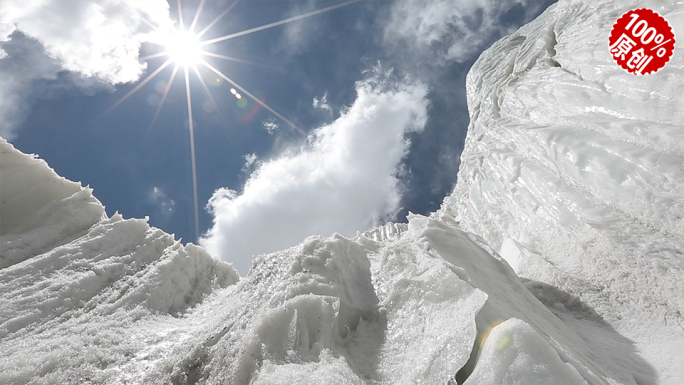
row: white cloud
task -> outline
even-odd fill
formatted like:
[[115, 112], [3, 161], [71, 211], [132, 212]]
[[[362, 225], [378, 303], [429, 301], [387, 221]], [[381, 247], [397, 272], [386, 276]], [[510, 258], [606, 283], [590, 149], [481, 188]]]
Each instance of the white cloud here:
[[421, 50], [438, 49], [444, 60], [463, 62], [470, 59], [481, 52], [483, 48], [482, 44], [489, 42], [493, 37], [513, 32], [505, 23], [501, 23], [501, 15], [518, 5], [518, 1], [399, 1], [393, 4], [389, 23], [385, 26], [385, 41], [396, 44], [408, 45], [414, 49]]
[[6, 44], [17, 45], [11, 50], [19, 57], [1, 59], [0, 86], [0, 136], [11, 141], [16, 135], [15, 129], [23, 120], [30, 110], [29, 105], [25, 100], [33, 91], [26, 86], [39, 79], [55, 80], [61, 70], [60, 64], [46, 56], [41, 46], [34, 41], [22, 35], [15, 38], [15, 40]]
[[[320, 24], [320, 18], [316, 17], [311, 17], [285, 24], [283, 36], [283, 40], [279, 48], [289, 54], [300, 54], [306, 51], [313, 40], [319, 36]], [[316, 1], [308, 1], [306, 2], [296, 2], [284, 18], [292, 17], [308, 13], [316, 10]]]
[[267, 120], [269, 121], [263, 121], [262, 124], [263, 128], [266, 129], [269, 134], [273, 134], [273, 132], [279, 128], [279, 126], [276, 122], [272, 120]]
[[321, 99], [314, 97], [313, 102], [313, 107], [316, 108], [322, 109], [328, 112], [328, 113], [332, 113], [332, 109], [327, 100], [327, 92], [326, 92]]
[[358, 98], [335, 122], [313, 131], [308, 138], [310, 144], [300, 150], [263, 163], [250, 177], [241, 194], [229, 189], [217, 189], [207, 207], [214, 216], [214, 225], [200, 241], [212, 253], [230, 262], [244, 274], [248, 270], [253, 255], [275, 251], [295, 244], [311, 234], [329, 235], [336, 232], [349, 236], [371, 227], [378, 222], [397, 213], [401, 194], [401, 186], [396, 176], [400, 169], [401, 160], [408, 151], [409, 143], [405, 136], [407, 132], [422, 130], [425, 124], [427, 104], [425, 86], [415, 84], [389, 87], [385, 84], [357, 83]]
[[[0, 40], [7, 41], [9, 35], [15, 28], [25, 34], [41, 42], [49, 56], [59, 61], [64, 69], [76, 72], [88, 77], [94, 76], [112, 83], [131, 82], [137, 80], [145, 68], [145, 64], [139, 62], [138, 55], [141, 42], [158, 40], [171, 29], [172, 23], [169, 17], [169, 7], [166, 1], [46, 1], [4, 1], [0, 10], [2, 21]], [[156, 32], [154, 28], [159, 28], [161, 32]]]
[[148, 200], [155, 205], [158, 209], [162, 216], [167, 218], [171, 216], [175, 209], [175, 201], [169, 198], [168, 197], [165, 192], [162, 191], [161, 188], [154, 186], [148, 194]]
[[247, 173], [248, 172], [255, 166], [258, 159], [257, 155], [255, 153], [249, 154], [248, 154], [242, 157], [245, 159], [245, 163], [242, 168], [242, 171]]
[[[0, 9], [0, 59], [3, 67], [2, 80], [3, 85], [0, 89], [0, 119], [3, 123], [0, 134], [10, 140], [16, 135], [15, 131], [29, 110], [32, 83], [40, 79], [56, 79], [60, 71], [71, 71], [78, 76], [65, 76], [73, 82], [72, 86], [82, 89], [103, 88], [103, 84], [113, 84], [137, 81], [146, 66], [138, 60], [140, 44], [146, 41], [156, 41], [166, 34], [173, 24], [169, 16], [169, 7], [167, 1], [60, 1], [3, 0]], [[13, 38], [26, 46], [21, 48]], [[9, 51], [10, 44], [14, 50]]]

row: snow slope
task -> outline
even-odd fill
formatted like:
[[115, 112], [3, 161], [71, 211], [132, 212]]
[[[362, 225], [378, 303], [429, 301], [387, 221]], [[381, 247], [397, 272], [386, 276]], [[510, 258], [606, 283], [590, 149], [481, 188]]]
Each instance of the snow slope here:
[[[508, 261], [520, 276], [531, 280], [527, 285], [598, 352], [615, 349], [599, 338], [602, 328], [596, 322], [605, 322], [634, 343], [659, 374], [661, 383], [684, 383], [684, 341], [682, 312], [684, 162], [684, 83], [682, 43], [684, 22], [684, 2], [618, 2], [607, 3], [591, 2], [560, 2], [512, 35], [501, 40], [480, 56], [466, 80], [471, 121], [456, 187], [437, 215], [455, 216], [460, 228], [479, 235]], [[656, 10], [672, 24], [678, 42], [671, 61], [656, 74], [635, 77], [616, 66], [607, 49], [607, 41], [613, 22], [627, 10], [644, 7]], [[593, 322], [586, 317], [587, 308], [595, 312]], [[548, 288], [559, 291], [550, 295]]]
[[202, 249], [193, 245], [183, 246], [161, 230], [149, 227], [147, 220], [123, 219], [118, 213], [108, 219], [101, 203], [93, 197], [90, 190], [56, 175], [43, 160], [21, 153], [0, 137], [0, 217], [1, 221], [0, 252], [1, 269], [0, 336], [2, 340], [2, 383], [26, 383], [48, 373], [61, 372], [62, 377], [43, 380], [50, 383], [82, 382], [86, 379], [73, 374], [90, 367], [102, 369], [102, 362], [108, 362], [128, 353], [126, 343], [141, 344], [140, 340], [123, 332], [129, 323], [162, 315], [177, 316], [200, 301], [214, 290], [235, 283], [240, 277], [232, 267], [213, 258]]
[[[249, 274], [241, 279], [233, 269], [192, 244], [185, 246], [141, 220], [107, 217], [91, 190], [57, 176], [46, 164], [0, 140], [0, 338], [0, 380], [3, 384], [36, 383], [247, 383], [263, 384], [394, 383], [641, 384], [682, 382], [680, 365], [682, 335], [676, 321], [681, 307], [682, 144], [681, 68], [681, 49], [667, 68], [649, 78], [626, 75], [603, 56], [603, 33], [629, 4], [560, 3], [512, 36], [505, 38], [483, 54], [469, 75], [468, 92], [472, 120], [457, 186], [440, 211], [429, 217], [410, 215], [408, 224], [389, 224], [349, 239], [341, 236], [311, 237], [296, 247], [256, 258]], [[665, 3], [654, 6], [671, 21], [681, 15], [682, 4]]]
[[[408, 225], [389, 225], [351, 239], [336, 235], [329, 238], [311, 237], [295, 248], [257, 258], [250, 274], [241, 281], [231, 266], [216, 260], [194, 245], [183, 246], [143, 220], [124, 220], [117, 214], [109, 219], [90, 191], [59, 177], [43, 162], [20, 152], [1, 140], [0, 193], [7, 206], [25, 209], [0, 211], [7, 224], [0, 239], [3, 254], [0, 331], [2, 338], [2, 383], [162, 383], [206, 382], [211, 383], [445, 383], [455, 378], [476, 383], [493, 378], [509, 382], [612, 383], [623, 378], [596, 364], [578, 336], [529, 292], [506, 263], [491, 254], [452, 224], [420, 216], [411, 217]], [[43, 184], [60, 186], [32, 195]], [[525, 369], [529, 364], [539, 369], [532, 371]]]

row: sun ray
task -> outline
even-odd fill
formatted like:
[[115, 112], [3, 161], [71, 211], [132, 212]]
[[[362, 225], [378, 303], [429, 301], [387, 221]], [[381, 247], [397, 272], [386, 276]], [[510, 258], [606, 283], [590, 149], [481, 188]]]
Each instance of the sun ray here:
[[229, 6], [218, 16], [201, 31], [197, 34], [198, 38], [202, 36], [207, 32], [223, 17], [236, 5], [237, 5], [237, 1], [235, 2], [234, 2]]
[[204, 56], [209, 56], [219, 58], [226, 60], [238, 62], [257, 66], [266, 67], [265, 65], [258, 63], [249, 61], [242, 59], [237, 58], [223, 55], [205, 51], [203, 51]]
[[239, 32], [208, 40], [201, 42], [203, 46], [245, 35], [274, 27], [294, 21], [306, 18], [329, 11], [354, 3], [361, 0], [354, 0], [331, 6], [321, 9], [304, 14], [285, 19], [280, 21], [267, 24]]
[[195, 143], [194, 142], [194, 125], [192, 111], [192, 106], [190, 88], [188, 69], [186, 65], [184, 68], [186, 94], [189, 128], [190, 139], [191, 155], [192, 179], [193, 189], [194, 213], [195, 223], [196, 243], [199, 239], [199, 229], [198, 206], [197, 180], [196, 169]]
[[192, 33], [196, 25], [200, 15], [205, 2], [205, 0], [201, 0], [200, 3], [200, 4], [196, 12], [190, 27], [188, 31], [190, 33]]
[[160, 29], [151, 22], [145, 17], [143, 17], [145, 16], [141, 17], [141, 20], [151, 28], [155, 31], [159, 31]]
[[140, 60], [146, 61], [151, 59], [165, 56], [169, 56], [171, 54], [167, 51], [163, 51], [165, 52], [162, 52], [145, 56], [140, 58]]
[[206, 83], [201, 76], [196, 66], [193, 66], [193, 69], [197, 77], [208, 96], [211, 102], [213, 103], [222, 119], [227, 126], [229, 125], [228, 121], [224, 115], [218, 104], [213, 97]]
[[[260, 66], [265, 65], [238, 58], [205, 51], [201, 47], [282, 25], [343, 7], [361, 0], [352, 0], [268, 24], [200, 42], [199, 38], [207, 32], [236, 5], [237, 1], [231, 4], [197, 34], [192, 33], [197, 26], [200, 17], [206, 0], [201, 0], [190, 25], [188, 30], [185, 29], [182, 4], [181, 0], [177, 0], [178, 18], [178, 27], [174, 35], [170, 35], [169, 40], [165, 45], [165, 51], [141, 57], [142, 61], [167, 56], [166, 61], [102, 114], [96, 121], [109, 113], [120, 105], [172, 63], [175, 64], [167, 85], [165, 87], [151, 123], [150, 128], [154, 126], [167, 99], [172, 85], [182, 65], [183, 69], [187, 107], [191, 162], [195, 237], [195, 241], [199, 241], [200, 236], [199, 227], [198, 191], [197, 176], [197, 165], [195, 145], [193, 111], [189, 67], [193, 70], [209, 99], [224, 120], [228, 124], [226, 119], [201, 75], [196, 64], [200, 63], [237, 89], [244, 95], [248, 97], [303, 135], [307, 133], [277, 111], [219, 70], [201, 56], [207, 56], [225, 60]], [[237, 98], [242, 98], [235, 90], [230, 89]]]
[[180, 30], [183, 31], [185, 30], [184, 25], [183, 13], [182, 11], [181, 0], [177, 0], [178, 15]]
[[220, 71], [204, 60], [202, 60], [201, 63], [238, 89], [243, 93], [251, 98], [259, 104], [278, 117], [287, 123], [293, 128], [302, 134], [306, 136], [306, 132], [301, 129], [294, 124], [265, 103], [227, 76]]
[[97, 118], [96, 121], [100, 119], [109, 113], [117, 107], [133, 94], [136, 92], [148, 82], [158, 74], [173, 61], [169, 59], [162, 64], [162, 65], [149, 75], [135, 87], [115, 103], [108, 109]]
[[161, 99], [157, 108], [150, 127], [151, 129], [155, 125], [161, 110], [164, 104], [176, 75], [179, 67], [179, 64], [176, 63], [174, 67], [173, 71], [165, 88]]

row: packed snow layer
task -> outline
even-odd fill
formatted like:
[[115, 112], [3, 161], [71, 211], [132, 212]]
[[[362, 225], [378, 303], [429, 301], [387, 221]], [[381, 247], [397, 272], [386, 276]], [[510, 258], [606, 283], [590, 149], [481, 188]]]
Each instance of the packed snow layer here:
[[[684, 383], [684, 335], [682, 325], [684, 245], [684, 72], [683, 53], [684, 2], [564, 2], [551, 6], [540, 17], [486, 50], [472, 68], [467, 79], [468, 104], [471, 121], [461, 162], [457, 186], [435, 217], [446, 215], [456, 217], [460, 228], [478, 235], [509, 262], [518, 274], [530, 280], [527, 285], [561, 318], [577, 329], [597, 354], [615, 348], [602, 339], [603, 329], [613, 328], [627, 338], [657, 371], [661, 383]], [[678, 43], [669, 63], [655, 74], [640, 76], [629, 74], [616, 64], [608, 51], [608, 38], [614, 21], [629, 9], [650, 8], [661, 14], [672, 26]], [[645, 368], [635, 369], [630, 362], [604, 360], [604, 364], [632, 373], [637, 382], [649, 381]]]
[[[7, 218], [13, 225], [0, 238], [2, 253], [13, 252], [13, 263], [1, 266], [0, 319], [2, 383], [7, 384], [34, 383], [312, 383], [474, 383], [494, 381], [513, 383], [634, 383], [631, 378], [603, 366], [578, 335], [531, 293], [504, 260], [477, 245], [483, 241], [456, 228], [454, 220], [411, 216], [407, 225], [390, 224], [350, 239], [337, 235], [328, 238], [310, 237], [297, 247], [257, 258], [250, 273], [241, 280], [231, 266], [210, 257], [199, 247], [181, 244], [143, 220], [124, 220], [117, 213], [109, 219], [90, 191], [59, 178], [44, 162], [23, 154], [1, 140], [0, 195], [23, 203], [24, 211], [7, 211], [22, 218]], [[62, 186], [33, 196], [30, 189], [4, 194], [4, 186], [21, 185], [23, 176]], [[58, 214], [59, 221], [48, 220]]]

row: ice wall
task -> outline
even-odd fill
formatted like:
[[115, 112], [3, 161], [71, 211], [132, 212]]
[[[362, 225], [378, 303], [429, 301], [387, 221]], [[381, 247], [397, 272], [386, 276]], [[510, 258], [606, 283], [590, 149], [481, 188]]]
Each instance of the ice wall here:
[[[468, 104], [471, 120], [456, 186], [435, 217], [446, 214], [457, 218], [460, 228], [479, 235], [511, 264], [518, 274], [533, 281], [528, 284], [557, 314], [582, 333], [594, 351], [608, 350], [608, 345], [595, 337], [596, 325], [582, 316], [589, 309], [633, 342], [658, 371], [664, 384], [684, 382], [684, 335], [682, 331], [682, 276], [684, 240], [683, 214], [684, 188], [684, 89], [683, 56], [684, 6], [682, 2], [562, 2], [550, 7], [543, 15], [485, 51], [470, 71], [467, 81]], [[657, 73], [646, 76], [633, 76], [615, 64], [608, 50], [608, 37], [614, 21], [627, 10], [645, 7], [657, 11], [672, 24], [678, 42], [671, 61]], [[564, 294], [551, 295], [541, 287], [553, 287]], [[573, 297], [574, 308], [560, 299]]]

